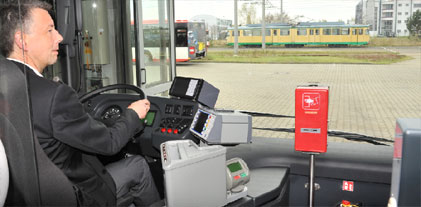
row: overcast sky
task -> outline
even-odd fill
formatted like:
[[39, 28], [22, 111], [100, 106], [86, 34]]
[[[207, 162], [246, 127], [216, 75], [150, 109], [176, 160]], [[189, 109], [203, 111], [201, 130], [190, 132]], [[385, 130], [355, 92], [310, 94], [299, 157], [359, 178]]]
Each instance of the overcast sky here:
[[[283, 7], [284, 13], [287, 13], [290, 17], [294, 17], [298, 15], [306, 16], [300, 20], [302, 21], [311, 21], [328, 20], [326, 21], [349, 20], [355, 18], [355, 10], [356, 6], [360, 0], [283, 0]], [[194, 16], [203, 14], [212, 15], [221, 18], [234, 20], [234, 0], [175, 0], [175, 19], [186, 19], [188, 20]], [[281, 0], [268, 0], [266, 13], [279, 13], [280, 10]], [[261, 20], [261, 4], [256, 4], [257, 15]], [[238, 0], [238, 8], [240, 9], [242, 4], [251, 2], [251, 0]], [[262, 2], [262, 0], [253, 0], [258, 2]]]

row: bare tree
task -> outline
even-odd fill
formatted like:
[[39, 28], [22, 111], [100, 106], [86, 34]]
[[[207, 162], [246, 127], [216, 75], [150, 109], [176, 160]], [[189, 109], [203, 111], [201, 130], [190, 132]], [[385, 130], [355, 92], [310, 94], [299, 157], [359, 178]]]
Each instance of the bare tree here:
[[258, 20], [256, 17], [256, 11], [255, 4], [243, 4], [240, 10], [239, 9], [239, 13], [240, 19], [239, 17], [240, 24], [255, 24], [259, 21]]
[[[291, 18], [288, 14], [284, 13], [282, 14], [282, 19], [281, 17], [280, 13], [276, 13], [274, 14], [270, 13], [265, 16], [266, 23], [282, 23], [291, 24], [295, 24], [299, 22], [300, 18], [304, 17], [302, 16], [296, 16], [293, 18]], [[281, 22], [281, 18], [282, 20]]]

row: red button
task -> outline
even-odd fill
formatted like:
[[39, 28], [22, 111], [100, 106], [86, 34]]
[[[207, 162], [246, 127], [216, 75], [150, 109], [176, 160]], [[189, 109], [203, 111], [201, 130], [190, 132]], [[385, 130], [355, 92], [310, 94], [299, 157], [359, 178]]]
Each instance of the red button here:
[[351, 205], [351, 203], [350, 202], [346, 200], [342, 200], [342, 205]]
[[175, 129], [174, 132], [174, 134], [178, 134], [179, 130], [178, 132], [178, 129]]
[[173, 130], [170, 128], [168, 129], [167, 130], [168, 133], [172, 133]]
[[234, 179], [236, 180], [240, 178], [240, 176], [238, 175], [233, 177], [235, 178]]
[[161, 132], [164, 133], [166, 132], [166, 129], [165, 128], [161, 128]]

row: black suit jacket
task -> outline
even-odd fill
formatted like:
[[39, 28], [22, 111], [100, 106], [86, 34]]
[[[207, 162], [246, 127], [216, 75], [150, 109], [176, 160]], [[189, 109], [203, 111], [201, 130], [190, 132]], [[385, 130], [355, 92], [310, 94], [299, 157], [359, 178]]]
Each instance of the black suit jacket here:
[[95, 120], [88, 114], [84, 110], [83, 106], [79, 101], [76, 92], [69, 86], [46, 79], [37, 75], [30, 68], [24, 68], [23, 64], [15, 62], [18, 67], [27, 72], [30, 101], [31, 101], [34, 130], [40, 144], [50, 159], [60, 168], [73, 184], [78, 198], [81, 205], [86, 205], [105, 206], [116, 205], [116, 194], [115, 183], [100, 161], [96, 157], [97, 154], [104, 155], [113, 155], [120, 151], [135, 134], [143, 129], [144, 125], [133, 110], [128, 109], [122, 117], [111, 127], [107, 127], [102, 123]]

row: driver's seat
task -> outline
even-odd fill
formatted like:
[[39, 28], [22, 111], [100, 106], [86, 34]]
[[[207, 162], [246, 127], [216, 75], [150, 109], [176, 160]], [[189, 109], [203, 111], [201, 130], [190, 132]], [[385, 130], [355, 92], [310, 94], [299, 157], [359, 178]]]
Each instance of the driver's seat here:
[[28, 97], [28, 91], [26, 79], [24, 75], [16, 65], [8, 60], [0, 57], [0, 139], [4, 146], [7, 158], [9, 170], [9, 186], [5, 206], [77, 206], [77, 200], [74, 191], [73, 186], [61, 170], [54, 165], [44, 152], [33, 132], [30, 111], [30, 101]]
[[9, 182], [9, 171], [8, 167], [6, 154], [4, 150], [3, 144], [2, 143], [0, 139], [0, 206], [4, 206], [4, 205], [6, 198]]

